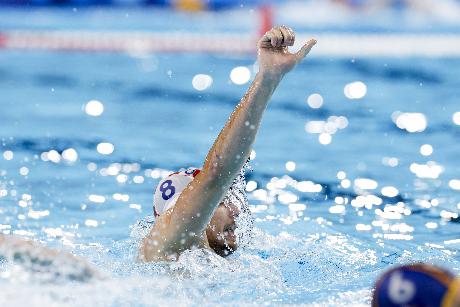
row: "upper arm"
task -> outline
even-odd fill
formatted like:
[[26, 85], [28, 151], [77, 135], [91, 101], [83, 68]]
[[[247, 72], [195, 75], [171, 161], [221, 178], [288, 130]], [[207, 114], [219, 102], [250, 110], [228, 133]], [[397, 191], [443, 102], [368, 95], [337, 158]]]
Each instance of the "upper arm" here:
[[167, 225], [163, 222], [162, 225], [156, 225], [157, 231], [161, 232], [161, 237], [171, 244], [175, 244], [181, 240], [198, 236], [205, 230], [208, 223], [209, 223], [216, 208], [225, 194], [227, 189], [223, 186], [219, 186], [219, 180], [216, 180], [202, 171], [186, 187], [181, 193], [175, 205], [168, 214]]

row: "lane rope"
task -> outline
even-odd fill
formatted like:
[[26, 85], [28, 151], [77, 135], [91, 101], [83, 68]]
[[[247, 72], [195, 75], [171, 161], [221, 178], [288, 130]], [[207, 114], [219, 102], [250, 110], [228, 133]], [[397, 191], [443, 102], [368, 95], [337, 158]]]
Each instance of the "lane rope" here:
[[[0, 49], [60, 51], [111, 52], [138, 53], [180, 52], [247, 54], [254, 54], [258, 34], [212, 33], [161, 32], [121, 32], [69, 31], [47, 31], [21, 30], [19, 31], [6, 31], [0, 32]], [[374, 57], [378, 56], [391, 57], [460, 57], [460, 35], [452, 34], [337, 34], [332, 33], [316, 35], [305, 33], [297, 33], [297, 44], [294, 49], [300, 48], [300, 42], [306, 41], [313, 36], [319, 40], [311, 56], [330, 57]]]

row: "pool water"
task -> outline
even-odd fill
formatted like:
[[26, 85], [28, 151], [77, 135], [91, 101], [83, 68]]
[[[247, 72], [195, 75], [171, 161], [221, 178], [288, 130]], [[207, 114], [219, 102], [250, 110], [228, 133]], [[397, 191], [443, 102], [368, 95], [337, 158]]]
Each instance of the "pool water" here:
[[[361, 59], [322, 58], [314, 53], [282, 81], [267, 110], [254, 148], [253, 171], [247, 174], [249, 199], [256, 223], [255, 237], [251, 245], [226, 259], [201, 251], [186, 252], [177, 263], [141, 264], [135, 262], [138, 240], [131, 235], [131, 226], [152, 212], [153, 191], [160, 178], [182, 167], [200, 166], [209, 148], [249, 84], [237, 85], [229, 77], [233, 68], [244, 66], [254, 78], [254, 58], [250, 56], [179, 54], [110, 54], [1, 51], [0, 56], [0, 124], [0, 231], [30, 237], [48, 246], [72, 252], [92, 262], [110, 278], [87, 283], [43, 281], [39, 275], [19, 267], [2, 264], [0, 304], [29, 305], [71, 305], [116, 306], [228, 304], [232, 305], [295, 304], [358, 306], [369, 304], [372, 284], [382, 271], [395, 264], [419, 261], [439, 264], [457, 273], [460, 269], [459, 246], [460, 165], [458, 161], [460, 126], [453, 121], [453, 115], [460, 110], [459, 100], [460, 59], [406, 59], [374, 58]], [[197, 91], [191, 81], [198, 74], [210, 75], [213, 81], [209, 89]], [[95, 117], [85, 113], [85, 105], [92, 100], [101, 101], [105, 112]], [[314, 93], [321, 95], [324, 104], [318, 109], [311, 108], [306, 101]], [[114, 145], [113, 153], [105, 155], [97, 151], [100, 142]], [[311, 133], [319, 124], [324, 134]]]

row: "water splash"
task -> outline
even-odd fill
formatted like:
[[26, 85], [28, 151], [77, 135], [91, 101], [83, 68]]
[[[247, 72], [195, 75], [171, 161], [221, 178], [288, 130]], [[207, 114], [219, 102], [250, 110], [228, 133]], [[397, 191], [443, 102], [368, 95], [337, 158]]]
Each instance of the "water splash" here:
[[251, 242], [252, 236], [252, 230], [254, 226], [254, 220], [250, 211], [248, 198], [245, 190], [246, 188], [246, 180], [245, 176], [247, 171], [251, 171], [252, 169], [249, 164], [249, 158], [242, 168], [238, 176], [234, 180], [223, 200], [224, 204], [231, 204], [235, 205], [240, 209], [240, 213], [236, 219], [236, 223], [237, 227], [235, 231], [237, 238], [238, 246], [242, 247], [247, 246]]

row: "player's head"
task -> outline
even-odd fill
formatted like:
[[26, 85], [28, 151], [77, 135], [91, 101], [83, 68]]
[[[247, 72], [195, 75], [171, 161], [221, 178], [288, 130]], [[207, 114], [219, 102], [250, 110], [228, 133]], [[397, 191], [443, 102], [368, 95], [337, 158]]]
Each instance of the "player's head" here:
[[[206, 229], [206, 234], [210, 247], [218, 254], [222, 256], [226, 256], [234, 252], [238, 247], [246, 243], [250, 240], [253, 223], [245, 190], [245, 185], [244, 168], [234, 180], [221, 203], [217, 207]], [[163, 214], [174, 206], [181, 193], [201, 170], [191, 168], [187, 170], [174, 173], [164, 179], [159, 183], [154, 196], [154, 212], [156, 216]]]
[[236, 221], [239, 216], [241, 211], [237, 205], [231, 203], [227, 204], [222, 201], [216, 209], [212, 218], [206, 230], [206, 235], [210, 246], [219, 256], [227, 256], [234, 252], [238, 247], [236, 230], [237, 228], [237, 223]]
[[450, 272], [432, 265], [424, 264], [415, 264], [400, 266], [392, 269], [383, 274], [376, 283], [372, 299], [372, 307], [393, 307], [400, 306], [423, 307], [436, 306], [451, 307], [455, 307], [459, 306], [460, 300], [460, 281]]
[[246, 163], [240, 173], [233, 181], [223, 200], [216, 209], [212, 218], [206, 230], [207, 239], [211, 248], [218, 254], [222, 256], [226, 256], [231, 254], [240, 246], [246, 245], [252, 238], [253, 219], [249, 209], [249, 205], [245, 189], [246, 185], [245, 176], [245, 168], [248, 167]]

